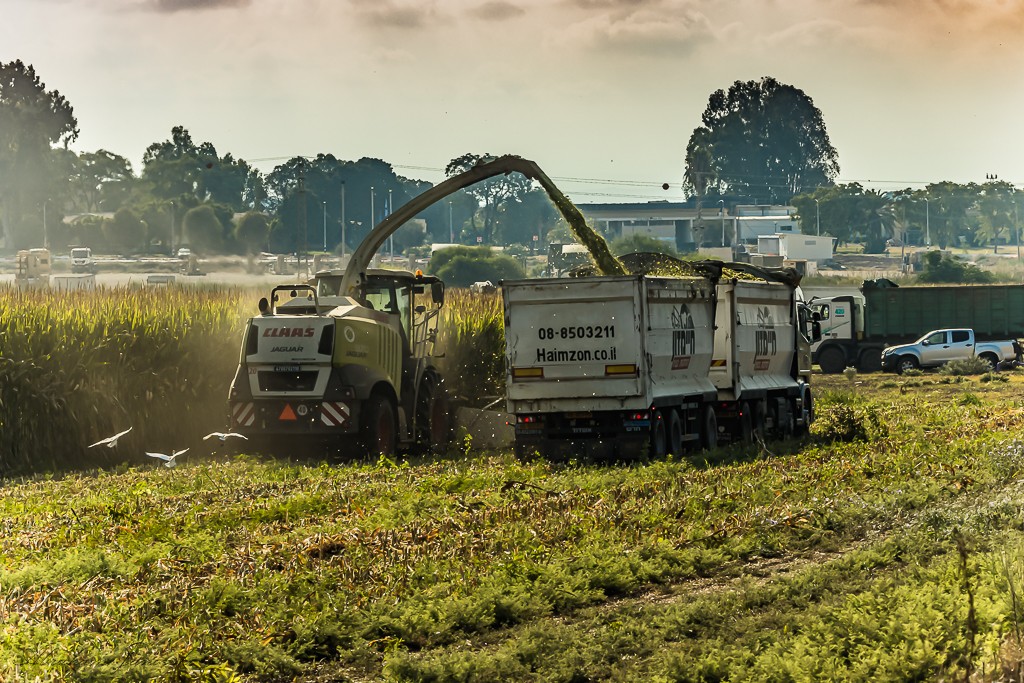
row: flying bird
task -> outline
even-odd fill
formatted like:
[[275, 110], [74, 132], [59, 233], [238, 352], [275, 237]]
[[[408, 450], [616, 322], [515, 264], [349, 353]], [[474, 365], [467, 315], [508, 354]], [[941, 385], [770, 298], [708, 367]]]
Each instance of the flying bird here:
[[164, 461], [164, 465], [169, 468], [172, 468], [176, 466], [176, 457], [190, 450], [188, 448], [177, 451], [173, 451], [171, 455], [161, 454], [163, 453], [146, 452], [146, 455], [152, 457], [160, 459]]
[[128, 429], [90, 445], [89, 448], [104, 445], [110, 448], [114, 448], [117, 444], [119, 438], [125, 435], [133, 429], [130, 426]]
[[229, 438], [240, 438], [244, 440], [249, 440], [246, 436], [242, 434], [231, 432], [224, 433], [222, 432], [213, 432], [203, 437], [203, 440], [208, 440], [212, 438], [218, 438], [221, 442], [225, 442]]

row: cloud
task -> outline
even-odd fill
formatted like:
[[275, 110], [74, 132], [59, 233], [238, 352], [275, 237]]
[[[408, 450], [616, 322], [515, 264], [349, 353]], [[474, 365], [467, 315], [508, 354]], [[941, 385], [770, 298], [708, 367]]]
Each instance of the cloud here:
[[415, 29], [424, 28], [437, 23], [441, 18], [433, 2], [397, 2], [393, 0], [350, 0], [351, 4], [364, 22], [374, 27], [381, 28]]
[[558, 40], [575, 42], [588, 49], [604, 51], [613, 50], [645, 54], [654, 54], [688, 52], [700, 45], [715, 40], [713, 26], [706, 16], [695, 8], [694, 3], [677, 0], [571, 0], [577, 7], [589, 9], [603, 9], [592, 16], [567, 27]]
[[496, 0], [487, 2], [469, 10], [469, 14], [477, 18], [489, 21], [502, 21], [523, 16], [526, 12], [523, 8], [510, 2], [502, 0]]
[[250, 4], [251, 0], [151, 0], [150, 5], [157, 11], [167, 13], [185, 11], [202, 10], [224, 8], [236, 8], [245, 7]]

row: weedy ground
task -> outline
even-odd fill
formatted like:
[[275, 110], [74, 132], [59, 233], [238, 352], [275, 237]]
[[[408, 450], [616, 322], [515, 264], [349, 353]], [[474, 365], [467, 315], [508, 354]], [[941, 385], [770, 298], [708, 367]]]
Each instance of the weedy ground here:
[[1024, 375], [1005, 373], [1009, 381], [872, 375], [816, 377], [818, 419], [809, 440], [744, 446], [632, 465], [521, 463], [505, 452], [469, 455], [461, 446], [435, 459], [337, 464], [220, 456], [192, 460], [175, 469], [132, 466], [52, 477], [7, 479], [0, 492], [0, 680], [153, 681], [751, 681], [1020, 680], [1024, 613]]

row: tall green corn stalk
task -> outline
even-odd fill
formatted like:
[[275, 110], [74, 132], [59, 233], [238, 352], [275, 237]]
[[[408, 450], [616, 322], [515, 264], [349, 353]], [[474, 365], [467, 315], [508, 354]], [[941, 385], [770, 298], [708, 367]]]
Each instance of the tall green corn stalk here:
[[[224, 427], [227, 391], [237, 362], [243, 317], [241, 290], [176, 288], [164, 289], [101, 289], [89, 293], [7, 289], [0, 289], [0, 476], [106, 465], [145, 457], [142, 451], [179, 448], [195, 444], [205, 431]], [[134, 429], [115, 449], [86, 447], [91, 443], [130, 426]]]
[[504, 323], [501, 298], [499, 293], [475, 293], [460, 289], [448, 291], [440, 325], [439, 341], [445, 355], [441, 365], [449, 395], [477, 406], [484, 405], [504, 395], [505, 372], [504, 361], [505, 352]]

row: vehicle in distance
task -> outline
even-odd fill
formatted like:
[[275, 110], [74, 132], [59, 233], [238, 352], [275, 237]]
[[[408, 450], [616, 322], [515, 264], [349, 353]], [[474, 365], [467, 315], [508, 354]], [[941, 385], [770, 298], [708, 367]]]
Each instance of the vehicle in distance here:
[[939, 367], [951, 361], [966, 359], [976, 356], [987, 362], [993, 370], [1004, 364], [1021, 362], [1021, 346], [1016, 340], [977, 342], [972, 328], [934, 330], [929, 332], [913, 343], [887, 347], [883, 350], [881, 360], [883, 370], [901, 374], [909, 370], [933, 368]]
[[95, 263], [92, 257], [91, 249], [87, 247], [76, 247], [71, 249], [70, 253], [71, 269], [72, 273], [95, 273], [96, 269]]

